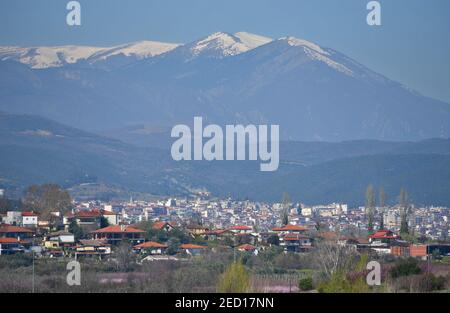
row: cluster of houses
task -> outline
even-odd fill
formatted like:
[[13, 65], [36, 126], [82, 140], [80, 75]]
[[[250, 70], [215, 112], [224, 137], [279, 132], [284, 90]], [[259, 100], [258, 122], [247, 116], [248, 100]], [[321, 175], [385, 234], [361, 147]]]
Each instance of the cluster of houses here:
[[[32, 251], [40, 255], [51, 257], [69, 256], [76, 259], [80, 257], [95, 257], [101, 259], [109, 258], [112, 254], [115, 246], [125, 240], [132, 244], [134, 252], [150, 260], [167, 258], [176, 253], [183, 253], [187, 255], [199, 255], [210, 249], [226, 248], [251, 253], [257, 254], [262, 250], [273, 245], [279, 246], [286, 252], [305, 253], [314, 249], [314, 243], [323, 240], [333, 240], [340, 244], [349, 246], [360, 251], [370, 250], [382, 254], [390, 254], [398, 256], [411, 256], [425, 258], [429, 256], [437, 250], [442, 254], [450, 254], [450, 245], [414, 245], [405, 241], [389, 230], [380, 230], [365, 238], [346, 237], [330, 231], [317, 232], [307, 225], [288, 224], [263, 231], [256, 231], [254, 226], [246, 225], [235, 225], [225, 228], [212, 228], [197, 224], [180, 225], [175, 222], [160, 220], [156, 220], [150, 225], [155, 232], [170, 232], [176, 227], [191, 238], [191, 243], [180, 243], [170, 252], [171, 243], [166, 240], [161, 242], [146, 240], [146, 231], [139, 228], [139, 224], [123, 223], [120, 214], [108, 209], [87, 209], [73, 211], [60, 216], [56, 215], [56, 221], [41, 220], [36, 212], [9, 212], [3, 216], [0, 226], [0, 255]], [[83, 239], [78, 239], [70, 230], [74, 222], [82, 229], [84, 234]]]

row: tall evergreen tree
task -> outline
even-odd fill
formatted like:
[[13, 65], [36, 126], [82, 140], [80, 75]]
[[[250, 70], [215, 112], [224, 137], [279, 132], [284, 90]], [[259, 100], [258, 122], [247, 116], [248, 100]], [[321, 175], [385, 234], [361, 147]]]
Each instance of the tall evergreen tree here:
[[407, 190], [405, 188], [401, 188], [399, 199], [401, 214], [401, 218], [400, 233], [403, 234], [409, 234], [408, 219], [409, 207]]
[[368, 222], [368, 231], [369, 233], [373, 233], [374, 229], [374, 224], [373, 226], [374, 218], [374, 212], [376, 203], [375, 196], [375, 190], [373, 186], [374, 185], [369, 185], [366, 190], [366, 206], [365, 204], [367, 218]]
[[383, 229], [384, 229], [384, 215], [386, 203], [386, 196], [383, 185], [382, 187], [381, 185], [379, 192], [379, 197], [380, 215], [380, 230]]
[[283, 210], [282, 215], [282, 224], [285, 225], [289, 224], [289, 210], [291, 202], [290, 198], [288, 194], [289, 193], [284, 192], [283, 194], [282, 205]]

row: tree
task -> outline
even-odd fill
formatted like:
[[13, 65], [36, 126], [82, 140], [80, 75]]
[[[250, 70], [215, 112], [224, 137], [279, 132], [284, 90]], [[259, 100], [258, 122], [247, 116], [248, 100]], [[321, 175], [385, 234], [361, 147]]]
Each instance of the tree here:
[[334, 276], [332, 275], [339, 274], [345, 272], [350, 269], [353, 263], [355, 254], [353, 250], [349, 246], [345, 245], [337, 244], [340, 238], [339, 233], [336, 239], [330, 240], [325, 240], [317, 244], [316, 248], [313, 253], [314, 264], [318, 267], [319, 271], [325, 279], [329, 280]]
[[115, 254], [116, 262], [118, 270], [126, 272], [132, 270], [135, 263], [135, 255], [132, 251], [131, 243], [126, 240], [124, 240], [116, 247]]
[[100, 219], [100, 228], [104, 228], [110, 226], [108, 219], [103, 216], [101, 216]]
[[223, 293], [244, 293], [249, 291], [250, 287], [250, 276], [244, 265], [240, 262], [233, 262], [225, 271], [221, 276], [219, 280], [217, 288], [218, 292]]
[[70, 223], [68, 228], [69, 232], [73, 234], [76, 241], [84, 237], [84, 232], [82, 228], [80, 227], [75, 219], [73, 219]]
[[379, 190], [379, 206], [383, 208], [384, 207], [386, 206], [386, 195], [384, 189], [384, 188], [382, 185]]
[[289, 210], [291, 202], [290, 198], [288, 194], [289, 193], [284, 192], [283, 194], [282, 205], [283, 210], [282, 217], [282, 224], [285, 225], [289, 224]]
[[48, 218], [51, 216], [51, 212], [58, 212], [62, 215], [70, 210], [72, 206], [72, 200], [70, 195], [67, 190], [62, 190], [59, 185], [53, 184], [44, 184], [42, 185], [33, 185], [28, 187], [25, 192], [24, 203], [25, 207], [31, 209], [36, 210], [40, 212], [43, 218]]
[[400, 233], [403, 234], [409, 234], [408, 217], [409, 210], [408, 205], [409, 207], [408, 198], [408, 194], [405, 188], [401, 188], [399, 199], [401, 211], [401, 218]]
[[381, 186], [379, 190], [379, 197], [380, 215], [380, 225], [379, 230], [384, 229], [384, 214], [386, 203], [386, 195], [384, 189], [385, 188]]
[[277, 246], [279, 245], [279, 236], [275, 234], [271, 235], [267, 240], [267, 244], [268, 243], [272, 245]]
[[368, 232], [373, 234], [374, 228], [373, 222], [374, 218], [374, 211], [376, 203], [375, 196], [375, 190], [373, 186], [374, 185], [369, 185], [366, 190], [366, 203], [365, 208], [366, 206], [366, 213], [368, 221]]

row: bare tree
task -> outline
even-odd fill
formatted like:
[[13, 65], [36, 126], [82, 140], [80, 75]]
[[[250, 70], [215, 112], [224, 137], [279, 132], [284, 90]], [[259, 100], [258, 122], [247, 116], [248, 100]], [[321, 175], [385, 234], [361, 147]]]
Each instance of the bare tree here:
[[132, 252], [132, 248], [131, 243], [125, 240], [124, 240], [117, 246], [114, 252], [117, 266], [117, 269], [126, 272], [132, 270], [135, 264], [136, 260], [134, 253]]
[[325, 279], [330, 279], [333, 275], [338, 273], [350, 269], [355, 259], [356, 252], [351, 248], [341, 242], [342, 237], [337, 233], [337, 237], [332, 239], [322, 241], [317, 244], [314, 253], [314, 257], [315, 263], [320, 271], [323, 275]]

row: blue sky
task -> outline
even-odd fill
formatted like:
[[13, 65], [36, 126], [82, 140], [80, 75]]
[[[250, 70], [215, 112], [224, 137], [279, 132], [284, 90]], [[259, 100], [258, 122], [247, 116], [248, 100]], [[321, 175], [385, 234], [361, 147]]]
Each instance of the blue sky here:
[[0, 5], [0, 45], [59, 45], [63, 44], [110, 45], [146, 39], [173, 42], [189, 42], [216, 31], [234, 32], [247, 31], [276, 38], [289, 35], [305, 39], [339, 50], [374, 70], [432, 97], [450, 102], [450, 0], [381, 0], [382, 10], [382, 27], [369, 27], [366, 23], [366, 5], [370, 0], [179, 0], [79, 0], [82, 7], [82, 27], [70, 27], [65, 24], [67, 0], [1, 0]]

